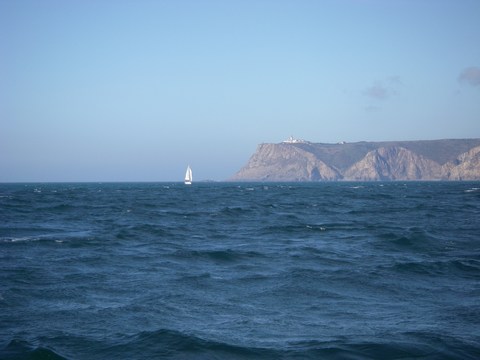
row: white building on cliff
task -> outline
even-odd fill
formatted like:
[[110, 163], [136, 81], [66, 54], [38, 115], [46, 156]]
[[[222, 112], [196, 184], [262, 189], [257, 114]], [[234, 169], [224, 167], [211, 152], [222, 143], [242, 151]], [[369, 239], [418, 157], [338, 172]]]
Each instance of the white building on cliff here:
[[292, 136], [291, 135], [288, 139], [283, 141], [283, 143], [293, 144], [296, 143], [307, 143], [309, 142], [302, 139], [296, 139]]

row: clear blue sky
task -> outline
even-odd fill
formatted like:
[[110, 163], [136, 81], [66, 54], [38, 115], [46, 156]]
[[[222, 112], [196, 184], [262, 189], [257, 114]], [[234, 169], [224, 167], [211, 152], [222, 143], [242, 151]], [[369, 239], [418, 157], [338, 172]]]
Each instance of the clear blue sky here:
[[217, 0], [128, 0], [16, 1], [0, 0], [0, 181], [181, 181], [188, 163], [193, 167], [195, 179], [225, 180], [246, 163], [258, 143], [282, 141], [291, 135], [315, 142], [402, 140], [480, 137], [480, 0]]

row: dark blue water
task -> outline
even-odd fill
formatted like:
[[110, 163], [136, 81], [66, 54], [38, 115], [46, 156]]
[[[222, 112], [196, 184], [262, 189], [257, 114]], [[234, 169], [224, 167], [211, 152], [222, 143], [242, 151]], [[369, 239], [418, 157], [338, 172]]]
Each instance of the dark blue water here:
[[480, 359], [480, 183], [459, 182], [453, 183], [339, 183], [273, 184], [196, 183], [189, 187], [179, 183], [109, 184], [0, 184], [0, 359], [150, 359], [154, 358], [207, 359], [370, 359], [424, 358]]

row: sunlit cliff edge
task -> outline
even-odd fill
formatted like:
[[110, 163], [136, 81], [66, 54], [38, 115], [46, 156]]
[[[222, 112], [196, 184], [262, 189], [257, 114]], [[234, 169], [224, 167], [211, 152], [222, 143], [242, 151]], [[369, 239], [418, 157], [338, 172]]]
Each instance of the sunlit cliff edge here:
[[281, 143], [266, 143], [258, 145], [256, 152], [252, 155], [247, 164], [228, 180], [235, 181], [334, 181], [338, 180], [351, 181], [425, 180], [480, 180], [480, 139], [453, 139], [410, 141], [340, 143], [336, 144], [314, 143], [291, 138]]

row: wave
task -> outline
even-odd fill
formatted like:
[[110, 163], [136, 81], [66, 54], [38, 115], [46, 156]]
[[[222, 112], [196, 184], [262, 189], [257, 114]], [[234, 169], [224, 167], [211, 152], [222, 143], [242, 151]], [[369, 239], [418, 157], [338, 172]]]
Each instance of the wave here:
[[55, 343], [67, 353], [67, 357], [61, 355], [49, 346], [36, 346], [29, 342], [16, 339], [11, 341], [4, 349], [0, 349], [0, 360], [16, 360], [20, 359], [31, 360], [55, 360], [78, 359], [153, 359], [157, 358], [168, 359], [251, 359], [255, 358], [274, 359], [282, 358], [282, 352], [272, 349], [233, 345], [218, 341], [207, 340], [203, 338], [172, 330], [163, 329], [150, 332], [145, 331], [132, 336], [125, 336], [120, 339], [101, 342], [96, 340], [73, 336], [45, 337], [35, 340], [35, 343]]
[[263, 345], [233, 344], [219, 340], [214, 340], [180, 331], [164, 329], [153, 331], [145, 331], [129, 336], [123, 336], [118, 339], [101, 341], [79, 337], [64, 336], [38, 339], [36, 343], [53, 343], [65, 353], [68, 357], [62, 355], [50, 345], [35, 346], [24, 340], [12, 340], [5, 348], [0, 350], [0, 358], [6, 360], [20, 359], [45, 360], [64, 360], [69, 358], [102, 359], [151, 359], [155, 358], [170, 359], [290, 359], [384, 359], [413, 358], [435, 359], [439, 358], [460, 359], [478, 359], [480, 352], [478, 344], [435, 334], [415, 332], [396, 334], [394, 342], [387, 339], [356, 339], [359, 341], [349, 341], [345, 339], [327, 341], [313, 340], [267, 343]]
[[300, 238], [309, 236], [313, 233], [319, 233], [324, 232], [328, 230], [332, 230], [332, 226], [324, 225], [301, 223], [298, 224], [271, 225], [266, 226], [261, 229], [261, 235], [295, 235]]
[[229, 216], [235, 216], [233, 217], [239, 216], [245, 214], [249, 214], [252, 212], [252, 208], [247, 207], [233, 206], [229, 206], [222, 208], [219, 213], [220, 215]]
[[156, 224], [151, 224], [145, 223], [143, 224], [126, 226], [118, 228], [112, 227], [116, 232], [115, 235], [116, 238], [121, 240], [132, 239], [141, 234], [144, 235], [148, 235], [149, 237], [162, 238], [167, 238], [175, 235], [169, 228]]
[[453, 260], [437, 261], [416, 261], [400, 262], [387, 268], [396, 272], [405, 273], [409, 273], [419, 275], [442, 276], [442, 275], [449, 276], [455, 275], [474, 279], [480, 277], [480, 261], [472, 259], [451, 259]]
[[0, 236], [0, 242], [11, 243], [18, 243], [16, 242], [24, 243], [41, 241], [44, 242], [52, 242], [61, 243], [66, 241], [70, 241], [78, 239], [84, 239], [90, 236], [90, 231], [72, 231], [70, 232], [65, 232], [43, 233], [44, 234], [38, 233], [29, 235], [25, 234], [21, 234], [14, 236]]
[[403, 251], [411, 251], [432, 253], [439, 249], [444, 249], [445, 245], [444, 239], [438, 237], [420, 228], [415, 227], [404, 230], [399, 229], [399, 231], [382, 233], [376, 237], [381, 240], [374, 245], [378, 248], [382, 248], [386, 250]]
[[204, 251], [196, 250], [177, 250], [171, 255], [176, 258], [189, 259], [204, 259], [217, 261], [224, 262], [232, 262], [241, 260], [246, 259], [250, 259], [264, 257], [264, 255], [260, 253], [253, 251], [247, 251], [247, 252], [230, 249], [223, 250], [202, 250]]
[[391, 342], [387, 340], [350, 342], [346, 341], [341, 341], [323, 342], [315, 341], [301, 342], [294, 344], [296, 349], [287, 353], [286, 358], [296, 358], [299, 354], [302, 358], [343, 359], [408, 359], [412, 358], [431, 359], [477, 359], [480, 353], [480, 349], [478, 346], [460, 341], [456, 339], [444, 338], [440, 336], [421, 333], [405, 333], [396, 335], [396, 340]]
[[275, 350], [249, 347], [238, 346], [218, 341], [206, 340], [200, 337], [190, 335], [177, 331], [163, 329], [151, 332], [143, 332], [132, 337], [125, 343], [113, 346], [109, 349], [110, 355], [120, 354], [124, 358], [139, 358], [139, 349], [148, 349], [148, 353], [143, 354], [143, 358], [163, 358], [204, 359], [224, 359], [267, 358], [278, 358], [279, 353]]
[[60, 355], [53, 350], [46, 347], [39, 346], [35, 346], [26, 341], [14, 339], [4, 349], [0, 350], [0, 358], [3, 360], [46, 360], [65, 360], [68, 359]]
[[464, 191], [464, 192], [468, 193], [475, 192], [480, 192], [480, 188], [478, 187], [473, 187], [471, 188]]

